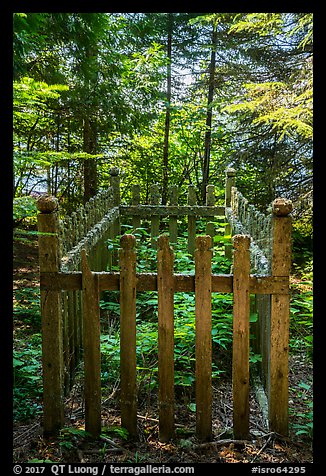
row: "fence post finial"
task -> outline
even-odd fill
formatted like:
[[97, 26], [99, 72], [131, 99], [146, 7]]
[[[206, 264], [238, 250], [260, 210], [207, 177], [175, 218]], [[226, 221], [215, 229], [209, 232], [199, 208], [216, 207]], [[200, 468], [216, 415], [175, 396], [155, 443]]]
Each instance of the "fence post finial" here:
[[283, 217], [289, 215], [293, 209], [293, 206], [292, 201], [284, 198], [277, 198], [273, 201], [272, 206], [273, 214], [279, 217]]

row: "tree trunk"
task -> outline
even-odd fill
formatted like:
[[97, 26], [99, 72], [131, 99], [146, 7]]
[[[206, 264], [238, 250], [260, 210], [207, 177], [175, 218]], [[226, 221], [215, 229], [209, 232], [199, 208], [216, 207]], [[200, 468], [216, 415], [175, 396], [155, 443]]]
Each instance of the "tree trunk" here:
[[206, 186], [208, 185], [209, 177], [210, 156], [211, 142], [211, 131], [212, 119], [213, 111], [212, 104], [214, 93], [214, 80], [215, 74], [216, 56], [217, 34], [217, 28], [215, 24], [213, 25], [212, 40], [212, 47], [210, 64], [209, 71], [209, 79], [208, 92], [207, 103], [206, 126], [205, 132], [204, 151], [203, 173], [202, 190], [202, 201], [205, 205], [206, 197]]
[[[97, 191], [98, 182], [97, 177], [97, 166], [96, 159], [84, 159], [84, 203], [88, 201], [92, 196], [96, 195]], [[84, 118], [83, 139], [83, 151], [92, 154], [96, 154], [97, 144], [97, 135], [96, 124], [93, 120], [92, 122], [89, 117]]]
[[167, 202], [168, 187], [169, 175], [169, 156], [168, 158], [169, 150], [169, 141], [170, 123], [171, 89], [171, 73], [172, 51], [172, 41], [173, 19], [173, 13], [168, 13], [167, 25], [168, 29], [167, 46], [167, 55], [168, 59], [167, 72], [167, 102], [165, 120], [164, 144], [163, 153], [163, 172], [162, 195], [162, 203], [164, 206]]

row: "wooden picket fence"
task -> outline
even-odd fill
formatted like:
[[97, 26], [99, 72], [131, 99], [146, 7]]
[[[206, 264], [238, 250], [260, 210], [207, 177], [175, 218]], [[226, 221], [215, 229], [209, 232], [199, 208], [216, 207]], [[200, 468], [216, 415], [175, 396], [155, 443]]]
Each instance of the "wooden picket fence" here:
[[[95, 225], [86, 229], [86, 234], [81, 241], [66, 244], [66, 256], [60, 257], [60, 238], [63, 234], [58, 222], [56, 201], [52, 196], [39, 199], [39, 235], [40, 277], [43, 347], [43, 425], [45, 435], [53, 434], [64, 425], [64, 397], [72, 386], [74, 372], [79, 359], [84, 360], [85, 429], [97, 437], [101, 430], [101, 366], [100, 343], [100, 292], [107, 290], [120, 290], [120, 328], [121, 424], [134, 437], [137, 433], [136, 328], [136, 292], [158, 291], [158, 309], [159, 439], [167, 442], [174, 434], [174, 292], [195, 292], [196, 334], [196, 435], [201, 440], [209, 440], [212, 436], [212, 327], [211, 292], [233, 293], [233, 349], [232, 372], [233, 398], [233, 427], [235, 439], [247, 439], [249, 434], [249, 333], [250, 295], [257, 295], [257, 308], [260, 319], [256, 329], [258, 346], [263, 355], [265, 385], [269, 407], [270, 430], [284, 435], [288, 434], [288, 345], [289, 323], [289, 277], [291, 261], [291, 202], [281, 199], [274, 200], [269, 229], [263, 219], [255, 231], [258, 244], [260, 237], [269, 236], [270, 252], [269, 256], [270, 268], [265, 273], [266, 249], [257, 245], [246, 231], [254, 233], [251, 229], [256, 218], [254, 211], [238, 204], [242, 197], [235, 187], [235, 174], [232, 169], [227, 171], [224, 208], [215, 206], [214, 187], [208, 185], [206, 206], [196, 205], [192, 185], [189, 190], [188, 205], [177, 206], [176, 189], [171, 193], [172, 201], [168, 206], [159, 205], [157, 188], [153, 187], [152, 204], [139, 205], [139, 187], [133, 187], [133, 205], [120, 205], [119, 175], [114, 170], [111, 183], [111, 202], [107, 202]], [[151, 219], [152, 246], [157, 248], [157, 273], [136, 273], [136, 239], [131, 233], [121, 236], [119, 256], [107, 256], [108, 262], [119, 258], [120, 272], [92, 270], [92, 249], [97, 248], [95, 266], [99, 266], [101, 255], [98, 245], [99, 241], [119, 234], [120, 222], [125, 216], [132, 217], [134, 229], [139, 227], [141, 219]], [[212, 239], [214, 228], [209, 217], [225, 215], [229, 222], [225, 233], [241, 231], [233, 235], [233, 273], [224, 275], [212, 274]], [[195, 275], [174, 274], [173, 269], [174, 256], [171, 244], [177, 241], [177, 217], [188, 216], [188, 250], [195, 256]], [[196, 236], [196, 220], [198, 216], [208, 217], [206, 235]], [[169, 216], [169, 234], [159, 235], [159, 219], [164, 216]], [[254, 263], [257, 269], [263, 262], [264, 274], [251, 274], [253, 255], [258, 256]], [[269, 299], [269, 306], [259, 305], [259, 298]], [[90, 223], [84, 216], [83, 223]]]

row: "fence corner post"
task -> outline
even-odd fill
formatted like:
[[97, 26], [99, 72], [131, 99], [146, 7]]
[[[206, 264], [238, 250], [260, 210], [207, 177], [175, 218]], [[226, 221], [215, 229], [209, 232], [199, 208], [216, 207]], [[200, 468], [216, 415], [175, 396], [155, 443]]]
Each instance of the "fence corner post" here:
[[[42, 328], [42, 356], [43, 378], [43, 431], [45, 436], [49, 436], [58, 432], [62, 427], [64, 422], [63, 377], [64, 371], [63, 348], [62, 310], [61, 295], [61, 291], [44, 290], [40, 286], [41, 304]], [[37, 207], [40, 212], [38, 215], [38, 233], [40, 277], [43, 273], [49, 272], [54, 273], [59, 272], [60, 268], [59, 223], [57, 214], [58, 202], [56, 198], [51, 196], [44, 196], [39, 199], [37, 203]]]
[[231, 205], [231, 190], [235, 185], [236, 176], [236, 172], [234, 168], [230, 168], [226, 169], [226, 176], [225, 195], [225, 207], [230, 207]]
[[[289, 294], [272, 294], [271, 299], [270, 345], [270, 371], [268, 388], [269, 400], [269, 418], [270, 430], [286, 436], [288, 435], [288, 368], [290, 296]], [[289, 278], [291, 267], [291, 221], [292, 201], [281, 198], [276, 198], [273, 203], [273, 240], [272, 263], [272, 277], [285, 277]]]

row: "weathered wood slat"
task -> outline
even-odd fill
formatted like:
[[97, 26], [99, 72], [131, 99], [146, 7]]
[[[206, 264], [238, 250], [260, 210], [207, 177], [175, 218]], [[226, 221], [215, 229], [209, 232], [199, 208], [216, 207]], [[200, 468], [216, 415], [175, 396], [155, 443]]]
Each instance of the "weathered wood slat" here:
[[225, 208], [222, 206], [215, 206], [183, 205], [174, 206], [170, 205], [167, 206], [163, 205], [140, 205], [136, 206], [130, 205], [120, 205], [119, 209], [122, 216], [139, 216], [144, 219], [153, 216], [161, 216], [161, 217], [173, 215], [176, 216], [196, 216], [200, 217], [211, 216], [225, 216]]
[[159, 438], [161, 442], [167, 442], [173, 437], [174, 433], [174, 282], [173, 274], [174, 254], [172, 249], [169, 245], [169, 236], [163, 235], [158, 238], [158, 252], [157, 256], [158, 274], [157, 281], [158, 279], [158, 370], [159, 390], [158, 394], [159, 412]]
[[195, 309], [196, 335], [195, 342], [196, 368], [195, 372], [196, 376], [196, 434], [198, 439], [202, 441], [210, 440], [212, 435], [212, 335], [211, 337], [212, 327], [211, 298], [212, 287], [211, 268], [212, 250], [211, 252], [212, 240], [210, 236], [198, 236], [196, 239], [195, 262]]
[[[41, 289], [57, 291], [62, 289], [65, 290], [77, 290], [82, 288], [81, 282], [82, 276], [81, 272], [77, 272], [63, 273], [64, 272], [52, 273], [48, 272], [46, 273], [41, 273], [40, 281], [41, 285]], [[289, 294], [289, 281], [288, 277], [257, 276], [251, 274], [250, 279], [250, 293], [255, 294]], [[100, 291], [107, 290], [119, 290], [120, 280], [118, 272], [98, 272], [99, 282]], [[230, 293], [233, 292], [233, 275], [216, 275], [212, 274], [212, 292]], [[137, 291], [157, 291], [157, 277], [156, 273], [136, 273], [137, 287]], [[175, 292], [195, 292], [195, 275], [174, 274], [175, 286]]]
[[98, 276], [89, 269], [85, 250], [83, 250], [81, 263], [82, 269], [83, 313], [83, 322], [84, 372], [85, 380], [84, 384], [85, 406], [85, 429], [95, 437], [99, 436], [101, 429], [101, 364], [100, 341], [100, 320], [99, 295]]
[[120, 282], [120, 362], [121, 384], [121, 425], [126, 428], [131, 436], [137, 436], [137, 395], [136, 372], [136, 257], [135, 248], [136, 240], [134, 236], [125, 234], [121, 238], [120, 243], [121, 247], [120, 254], [120, 273], [121, 277]]
[[248, 439], [249, 431], [249, 328], [250, 306], [249, 281], [250, 265], [250, 255], [249, 251], [250, 241], [250, 236], [242, 235], [235, 235], [233, 238], [234, 250], [234, 260], [233, 264], [234, 268], [233, 305], [233, 347], [232, 370], [233, 404], [233, 430], [235, 439]]

